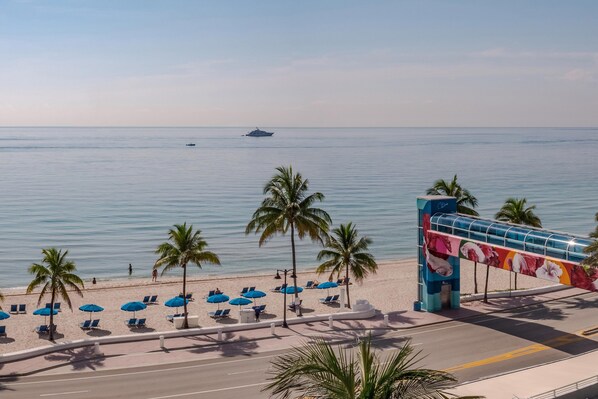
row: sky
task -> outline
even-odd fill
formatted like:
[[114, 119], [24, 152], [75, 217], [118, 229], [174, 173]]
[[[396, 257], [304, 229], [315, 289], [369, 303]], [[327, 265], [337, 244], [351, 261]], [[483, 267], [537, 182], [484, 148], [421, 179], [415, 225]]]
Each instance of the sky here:
[[0, 0], [0, 126], [293, 126], [302, 127], [475, 126], [598, 126], [598, 1], [507, 0], [495, 1], [446, 1], [256, 0], [252, 1], [116, 0]]

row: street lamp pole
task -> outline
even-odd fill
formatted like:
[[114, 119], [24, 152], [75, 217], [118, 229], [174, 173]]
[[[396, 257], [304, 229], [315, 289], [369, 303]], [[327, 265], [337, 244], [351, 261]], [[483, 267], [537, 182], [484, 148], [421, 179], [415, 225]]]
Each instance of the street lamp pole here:
[[[275, 279], [281, 279], [280, 273], [281, 271], [284, 275], [284, 288], [286, 291], [287, 283], [287, 273], [293, 270], [285, 269], [277, 269]], [[284, 328], [288, 328], [288, 325], [286, 319], [286, 311], [287, 307], [286, 303], [287, 301], [287, 295], [285, 291], [283, 294], [284, 295], [283, 306], [283, 322], [282, 327]]]

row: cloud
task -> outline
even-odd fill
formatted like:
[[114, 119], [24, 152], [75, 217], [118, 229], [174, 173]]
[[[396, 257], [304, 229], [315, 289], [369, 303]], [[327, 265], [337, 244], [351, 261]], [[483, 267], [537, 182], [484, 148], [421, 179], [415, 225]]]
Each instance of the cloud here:
[[492, 48], [477, 52], [470, 53], [470, 56], [477, 58], [500, 59], [498, 58], [513, 59], [550, 59], [573, 60], [586, 60], [594, 62], [598, 62], [598, 51], [566, 52], [549, 52], [537, 51], [515, 51], [500, 47]]
[[567, 71], [562, 77], [563, 80], [579, 82], [593, 82], [597, 81], [598, 74], [596, 71], [578, 68]]

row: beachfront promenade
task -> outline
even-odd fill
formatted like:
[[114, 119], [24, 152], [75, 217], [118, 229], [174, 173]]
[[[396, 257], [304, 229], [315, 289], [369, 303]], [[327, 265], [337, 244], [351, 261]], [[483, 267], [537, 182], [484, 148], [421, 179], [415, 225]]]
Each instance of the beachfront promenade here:
[[[598, 361], [597, 343], [592, 336], [584, 337], [579, 334], [591, 321], [596, 322], [593, 306], [598, 299], [598, 294], [573, 289], [526, 297], [497, 299], [488, 305], [477, 302], [466, 305], [461, 309], [435, 314], [407, 310], [391, 314], [389, 329], [380, 315], [374, 319], [355, 321], [336, 321], [331, 330], [326, 322], [294, 325], [289, 330], [278, 328], [273, 336], [268, 328], [226, 334], [220, 343], [215, 335], [169, 339], [162, 350], [156, 340], [101, 346], [102, 356], [95, 356], [92, 348], [61, 352], [38, 358], [3, 365], [0, 371], [3, 375], [37, 373], [30, 377], [10, 377], [0, 380], [4, 398], [26, 398], [55, 394], [66, 394], [70, 397], [90, 397], [169, 398], [173, 397], [264, 398], [260, 391], [265, 384], [266, 372], [270, 359], [290, 347], [320, 335], [348, 347], [353, 347], [356, 338], [372, 332], [376, 346], [388, 350], [396, 348], [407, 338], [427, 355], [423, 365], [452, 371], [463, 382], [503, 373], [508, 374], [464, 385], [456, 391], [462, 394], [483, 394], [490, 398], [523, 398], [581, 380], [595, 373], [595, 368], [589, 366]], [[516, 373], [508, 372], [546, 362], [554, 362], [549, 365]]]

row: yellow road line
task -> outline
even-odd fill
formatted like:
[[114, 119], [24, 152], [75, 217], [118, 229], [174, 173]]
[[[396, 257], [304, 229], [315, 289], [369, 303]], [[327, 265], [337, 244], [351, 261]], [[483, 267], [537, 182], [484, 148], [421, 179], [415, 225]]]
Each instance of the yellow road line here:
[[584, 328], [584, 329], [571, 334], [566, 334], [540, 343], [534, 344], [495, 356], [451, 367], [443, 370], [449, 372], [455, 372], [461, 370], [473, 368], [503, 361], [529, 355], [546, 350], [559, 347], [581, 341], [591, 335], [582, 336], [582, 332], [594, 328]]

